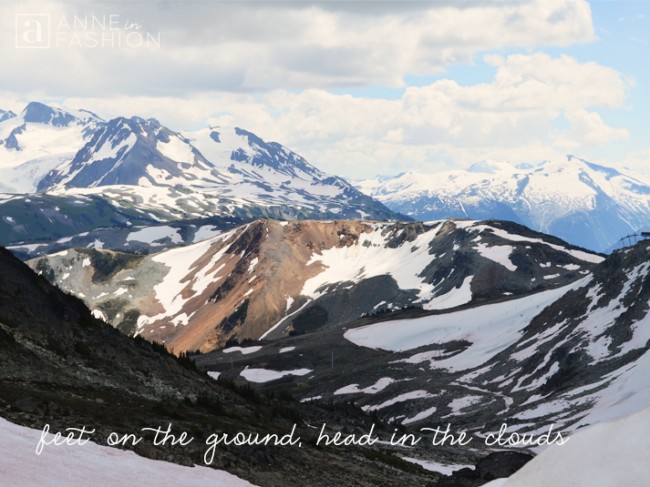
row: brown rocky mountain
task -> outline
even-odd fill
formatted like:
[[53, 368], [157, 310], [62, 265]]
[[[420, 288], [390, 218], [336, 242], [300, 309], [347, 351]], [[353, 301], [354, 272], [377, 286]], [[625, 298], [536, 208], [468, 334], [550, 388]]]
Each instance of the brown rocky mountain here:
[[365, 316], [389, 314], [408, 308], [424, 314], [441, 310], [502, 300], [567, 284], [584, 275], [602, 257], [512, 223], [493, 221], [441, 221], [425, 223], [383, 223], [359, 221], [306, 221], [286, 222], [259, 220], [194, 244], [146, 256], [106, 250], [84, 249], [68, 250], [30, 261], [30, 266], [61, 288], [83, 299], [95, 314], [125, 332], [163, 343], [176, 353], [198, 350], [205, 352], [222, 346], [229, 340], [268, 339], [304, 334], [320, 327], [344, 324]]

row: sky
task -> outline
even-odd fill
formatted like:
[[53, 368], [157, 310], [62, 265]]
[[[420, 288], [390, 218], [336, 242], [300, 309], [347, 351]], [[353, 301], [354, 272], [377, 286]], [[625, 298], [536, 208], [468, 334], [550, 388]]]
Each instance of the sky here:
[[354, 179], [396, 174], [411, 170], [427, 173], [466, 168], [474, 163], [489, 160], [532, 163], [566, 158], [568, 154], [630, 172], [650, 174], [650, 64], [648, 60], [650, 1], [518, 0], [431, 0], [145, 1], [7, 1], [0, 3], [0, 108], [19, 112], [31, 99], [71, 109], [86, 108], [107, 119], [117, 116], [153, 117], [177, 132], [207, 126], [240, 126], [266, 139], [283, 143], [326, 172]]

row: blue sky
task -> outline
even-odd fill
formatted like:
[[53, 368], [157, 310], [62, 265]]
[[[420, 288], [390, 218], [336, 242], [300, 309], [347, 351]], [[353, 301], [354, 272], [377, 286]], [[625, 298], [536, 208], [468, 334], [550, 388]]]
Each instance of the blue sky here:
[[[289, 146], [326, 171], [353, 178], [415, 170], [428, 173], [466, 167], [481, 160], [504, 160], [517, 163], [563, 158], [570, 153], [596, 162], [650, 174], [650, 140], [646, 119], [650, 109], [650, 69], [647, 64], [649, 1], [526, 0], [460, 1], [264, 1], [109, 1], [105, 2], [32, 0], [1, 3], [0, 63], [14, 68], [4, 73], [0, 107], [19, 110], [26, 101], [36, 99], [70, 108], [85, 107], [107, 118], [119, 115], [154, 116], [175, 130], [189, 130], [206, 125], [237, 125]], [[23, 20], [48, 18], [49, 47], [29, 50], [19, 43], [32, 41]], [[95, 27], [82, 23], [96, 18]]]
[[[650, 145], [650, 137], [647, 120], [650, 113], [650, 64], [648, 60], [650, 49], [650, 1], [600, 1], [592, 2], [593, 19], [598, 38], [595, 42], [580, 46], [573, 46], [569, 52], [576, 57], [582, 59], [592, 59], [617, 70], [632, 81], [632, 85], [629, 89], [624, 109], [604, 110], [600, 112], [614, 125], [627, 128], [630, 133], [629, 139], [604, 151], [602, 156], [611, 160], [622, 157], [625, 152], [647, 151]], [[639, 170], [650, 170], [650, 158], [646, 167], [638, 166]]]

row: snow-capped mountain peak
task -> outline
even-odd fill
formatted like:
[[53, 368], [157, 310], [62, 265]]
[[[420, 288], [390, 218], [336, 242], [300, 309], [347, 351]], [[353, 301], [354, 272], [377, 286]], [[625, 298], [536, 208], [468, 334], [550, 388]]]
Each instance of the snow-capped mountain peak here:
[[569, 155], [566, 159], [545, 161], [535, 165], [512, 165], [508, 163], [480, 163], [468, 169], [426, 175], [410, 172], [380, 183], [369, 181], [359, 183], [358, 187], [384, 203], [391, 209], [422, 220], [452, 217], [512, 220], [540, 231], [558, 236], [574, 244], [600, 251], [609, 250], [622, 237], [650, 225], [650, 186], [638, 177]]
[[28, 123], [37, 123], [46, 124], [58, 127], [67, 126], [74, 122], [77, 119], [73, 115], [60, 109], [54, 108], [38, 102], [30, 102], [23, 111], [21, 115], [24, 121]]
[[0, 111], [0, 171], [2, 175], [1, 192], [32, 192], [36, 190], [37, 182], [53, 168], [72, 159], [76, 152], [101, 124], [102, 120], [90, 112], [82, 111], [71, 112], [48, 106], [38, 102], [30, 102], [19, 116], [12, 112]]
[[268, 142], [251, 132], [238, 127], [211, 127], [183, 134], [166, 127], [154, 118], [118, 117], [106, 122], [87, 110], [68, 111], [33, 102], [26, 107], [20, 116], [10, 116], [0, 123], [0, 153], [2, 157], [0, 193], [27, 193], [31, 192], [56, 193], [58, 197], [75, 198], [85, 196], [100, 198], [118, 209], [128, 205], [149, 218], [170, 220], [226, 215], [245, 218], [267, 216], [279, 218], [358, 218], [393, 219], [397, 216], [381, 204], [357, 190], [345, 180], [323, 173], [299, 155], [276, 142]]
[[38, 190], [62, 189], [68, 187], [90, 188], [112, 185], [157, 186], [190, 185], [197, 181], [223, 184], [225, 180], [222, 176], [185, 137], [163, 126], [154, 118], [146, 119], [138, 117], [118, 117], [104, 124], [81, 149], [70, 163], [58, 167], [47, 175], [39, 184]]
[[268, 142], [251, 132], [238, 127], [211, 127], [186, 134], [195, 146], [210, 160], [222, 170], [245, 177], [255, 179], [264, 179], [270, 177], [279, 182], [297, 178], [305, 180], [324, 179], [327, 175], [307, 162], [304, 158], [276, 142]]

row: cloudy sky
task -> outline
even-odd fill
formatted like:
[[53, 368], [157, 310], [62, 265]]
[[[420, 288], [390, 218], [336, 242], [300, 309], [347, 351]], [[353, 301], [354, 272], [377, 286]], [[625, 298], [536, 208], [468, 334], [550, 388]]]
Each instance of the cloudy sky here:
[[20, 111], [27, 101], [37, 100], [71, 108], [87, 108], [107, 119], [118, 115], [155, 117], [174, 130], [190, 130], [206, 125], [237, 125], [294, 149], [323, 170], [352, 178], [395, 174], [408, 170], [431, 172], [466, 167], [483, 159], [533, 163], [572, 154], [596, 162], [650, 174], [650, 84], [649, 41], [650, 1], [514, 0], [476, 1], [472, 0], [256, 1], [112, 1], [5, 1], [0, 4], [0, 108]]

